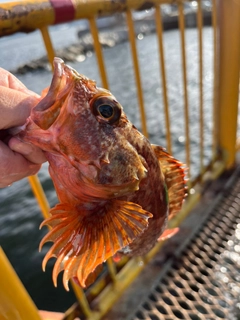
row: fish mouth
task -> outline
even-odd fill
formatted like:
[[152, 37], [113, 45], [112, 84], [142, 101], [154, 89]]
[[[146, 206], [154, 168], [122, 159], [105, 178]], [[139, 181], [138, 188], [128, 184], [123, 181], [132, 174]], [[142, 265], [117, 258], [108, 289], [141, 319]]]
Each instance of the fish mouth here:
[[85, 84], [88, 84], [89, 89], [94, 91], [96, 85], [95, 81], [89, 79], [75, 70], [69, 66], [64, 64], [64, 62], [62, 59], [55, 57], [53, 63], [54, 67], [54, 71], [52, 81], [47, 93], [31, 111], [31, 117], [34, 123], [39, 127], [44, 130], [49, 129], [59, 116], [62, 107], [70, 91], [73, 88], [76, 81], [80, 81]]

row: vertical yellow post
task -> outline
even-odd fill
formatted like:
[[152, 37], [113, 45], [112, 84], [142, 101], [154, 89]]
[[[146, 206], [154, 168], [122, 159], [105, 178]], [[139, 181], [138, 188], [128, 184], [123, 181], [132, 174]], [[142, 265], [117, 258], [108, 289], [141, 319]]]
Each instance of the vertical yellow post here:
[[170, 123], [169, 108], [167, 92], [167, 84], [165, 66], [164, 50], [163, 37], [163, 33], [162, 20], [161, 11], [159, 6], [158, 4], [155, 8], [155, 19], [157, 35], [159, 48], [159, 55], [161, 70], [161, 74], [163, 93], [164, 108], [165, 118], [166, 127], [167, 145], [167, 149], [170, 154], [172, 153], [171, 134]]
[[106, 71], [104, 61], [101, 45], [99, 41], [98, 29], [97, 26], [95, 18], [93, 17], [94, 18], [89, 18], [89, 23], [90, 29], [93, 39], [94, 43], [94, 47], [98, 64], [100, 74], [102, 82], [103, 87], [106, 89], [108, 89], [109, 88], [108, 83]]
[[202, 10], [201, 4], [202, 4], [201, 0], [198, 0], [197, 21], [198, 33], [199, 47], [198, 51], [199, 57], [199, 112], [200, 124], [199, 122], [200, 128], [200, 132], [199, 130], [200, 138], [200, 164], [201, 174], [203, 174], [204, 166], [204, 123], [203, 92], [203, 36], [202, 27], [203, 23]]
[[227, 167], [231, 167], [235, 161], [236, 144], [237, 124], [238, 107], [239, 85], [240, 57], [240, 1], [232, 0], [218, 0], [219, 24], [219, 79], [218, 102], [219, 107], [218, 130], [218, 145], [223, 152], [225, 157]]
[[144, 104], [143, 92], [141, 82], [140, 70], [139, 65], [137, 52], [135, 36], [134, 25], [132, 17], [132, 14], [130, 10], [126, 10], [126, 19], [128, 27], [129, 40], [131, 48], [132, 54], [133, 64], [135, 75], [137, 89], [138, 95], [139, 108], [141, 116], [142, 128], [142, 133], [147, 137], [148, 137], [148, 133], [146, 120]]
[[73, 289], [77, 299], [85, 316], [88, 318], [92, 315], [92, 314], [88, 301], [84, 292], [82, 288], [81, 288], [71, 280], [71, 285]]
[[186, 147], [186, 164], [188, 168], [188, 172], [189, 182], [191, 178], [190, 163], [190, 142], [189, 121], [189, 108], [188, 99], [187, 78], [187, 73], [186, 52], [185, 33], [185, 29], [184, 10], [183, 3], [179, 2], [178, 6], [179, 12], [179, 23], [180, 35], [181, 45], [182, 67], [183, 80], [184, 100], [184, 113], [185, 125]]
[[212, 114], [213, 118], [213, 122], [212, 143], [212, 156], [213, 160], [215, 160], [218, 152], [217, 147], [217, 133], [218, 135], [217, 128], [218, 109], [217, 102], [218, 82], [219, 78], [218, 73], [219, 71], [217, 65], [217, 6], [216, 1], [218, 0], [212, 0], [212, 18], [213, 38], [213, 77], [214, 75], [213, 84], [213, 110]]
[[0, 320], [12, 320], [14, 319], [23, 320], [29, 319], [34, 320], [41, 320], [37, 309], [17, 275], [8, 260], [0, 246], [0, 276], [1, 280], [0, 291]]
[[50, 62], [53, 71], [53, 61], [55, 54], [51, 39], [49, 34], [47, 26], [43, 26], [40, 30], [43, 38], [44, 43], [47, 53], [49, 62]]
[[28, 177], [28, 179], [30, 184], [33, 192], [37, 200], [43, 216], [45, 219], [49, 217], [49, 211], [50, 209], [49, 204], [43, 189], [40, 181], [37, 175], [36, 175]]

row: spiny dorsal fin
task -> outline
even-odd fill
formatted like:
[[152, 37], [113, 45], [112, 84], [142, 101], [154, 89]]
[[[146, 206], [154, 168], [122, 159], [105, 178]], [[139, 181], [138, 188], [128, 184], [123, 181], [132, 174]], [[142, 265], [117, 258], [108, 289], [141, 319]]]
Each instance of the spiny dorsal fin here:
[[52, 257], [57, 257], [53, 271], [53, 281], [56, 287], [58, 274], [64, 269], [63, 280], [64, 285], [67, 291], [69, 278], [76, 277], [82, 287], [85, 287], [89, 275], [101, 264], [122, 248], [128, 245], [146, 229], [148, 225], [148, 219], [152, 217], [152, 214], [146, 211], [140, 206], [131, 202], [116, 200], [109, 200], [106, 205], [93, 212], [81, 212], [75, 207], [68, 204], [59, 204], [49, 212], [53, 215], [44, 221], [40, 227], [44, 225], [49, 225], [52, 229], [42, 240], [40, 244], [40, 250], [44, 243], [50, 241], [55, 242], [46, 255], [43, 261], [43, 270], [48, 260]]
[[185, 181], [186, 175], [186, 167], [184, 164], [177, 160], [168, 153], [167, 153], [165, 149], [159, 146], [152, 145], [153, 150], [159, 161], [162, 172], [164, 176], [166, 185], [168, 190], [169, 208], [169, 220], [173, 218], [180, 210], [182, 206], [183, 201], [186, 196], [186, 179]]

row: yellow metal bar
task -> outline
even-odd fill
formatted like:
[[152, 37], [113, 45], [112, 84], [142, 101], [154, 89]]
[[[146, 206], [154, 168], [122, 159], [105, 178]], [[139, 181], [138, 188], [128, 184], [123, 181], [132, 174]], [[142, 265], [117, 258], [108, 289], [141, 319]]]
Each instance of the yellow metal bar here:
[[91, 18], [90, 20], [89, 18], [89, 23], [91, 32], [94, 42], [94, 47], [96, 54], [99, 70], [102, 82], [103, 87], [107, 89], [109, 88], [107, 78], [102, 51], [101, 45], [99, 41], [98, 33], [98, 29], [96, 23], [95, 18]]
[[53, 62], [55, 55], [55, 54], [51, 39], [49, 34], [48, 29], [46, 26], [43, 26], [40, 30], [42, 35], [45, 47], [47, 52], [49, 62], [53, 71]]
[[34, 194], [36, 198], [41, 209], [43, 215], [45, 219], [49, 217], [49, 211], [50, 209], [49, 204], [46, 197], [41, 184], [37, 175], [33, 175], [35, 176], [30, 176], [28, 179]]
[[[81, 0], [74, 0], [76, 11], [75, 19], [87, 18], [99, 15], [106, 15], [106, 14], [110, 15], [117, 12], [123, 12], [127, 10], [143, 10], [146, 4], [146, 0], [132, 0], [118, 1], [106, 0], [102, 1], [96, 0], [85, 1]], [[152, 6], [159, 4], [171, 4], [173, 0], [152, 0], [151, 2]]]
[[21, 282], [11, 265], [3, 251], [0, 246], [0, 275], [1, 279], [0, 292], [0, 320], [11, 320], [15, 319], [20, 320], [24, 320], [28, 319], [35, 320], [41, 320], [37, 309], [34, 303]]
[[116, 280], [116, 275], [117, 273], [115, 263], [114, 263], [112, 258], [109, 258], [107, 261], [108, 270], [112, 280], [113, 280], [114, 283]]
[[[19, 31], [28, 32], [45, 26], [54, 24], [55, 18], [55, 12], [50, 0], [21, 0], [12, 2], [0, 3], [1, 13], [0, 32], [0, 36], [14, 33]], [[88, 1], [78, 0], [74, 0], [73, 4], [75, 12], [74, 19], [86, 19], [99, 15], [109, 15], [118, 12], [122, 12], [127, 9], [137, 10], [142, 9], [147, 0], [135, 0], [117, 1], [107, 0], [103, 1], [95, 0]], [[152, 6], [163, 3], [172, 3], [173, 0], [151, 0]]]
[[164, 110], [165, 118], [166, 129], [167, 143], [167, 149], [169, 153], [172, 153], [171, 135], [170, 124], [169, 109], [167, 93], [167, 85], [165, 69], [164, 51], [163, 44], [163, 33], [162, 22], [162, 18], [159, 5], [158, 7], [157, 5], [155, 8], [155, 19], [157, 35], [159, 48], [159, 55], [161, 70], [161, 74], [163, 93]]
[[202, 6], [201, 8], [202, 1], [198, 0], [197, 21], [198, 32], [199, 52], [199, 104], [199, 118], [200, 122], [199, 124], [200, 128], [199, 132], [200, 136], [200, 172], [203, 173], [204, 167], [204, 122], [203, 101], [203, 45], [202, 26], [203, 22], [202, 11]]
[[131, 10], [127, 10], [126, 13], [126, 17], [128, 28], [129, 40], [130, 42], [132, 55], [133, 63], [135, 74], [136, 83], [138, 95], [139, 108], [141, 117], [142, 129], [143, 134], [148, 138], [148, 134], [146, 120], [144, 106], [143, 92], [141, 82], [141, 81], [138, 58], [136, 46], [135, 34], [133, 21], [132, 16]]
[[88, 318], [92, 315], [92, 311], [91, 310], [87, 299], [83, 290], [73, 281], [71, 281], [71, 285], [73, 289], [77, 299], [85, 316]]
[[181, 1], [178, 5], [179, 13], [179, 25], [180, 31], [181, 45], [182, 65], [183, 80], [184, 98], [184, 107], [185, 127], [186, 148], [186, 164], [188, 168], [188, 173], [189, 179], [191, 179], [190, 162], [190, 148], [189, 127], [189, 112], [188, 101], [187, 80], [187, 73], [186, 56], [185, 35], [185, 26], [184, 17], [183, 4]]
[[217, 124], [218, 104], [217, 99], [218, 85], [218, 81], [219, 77], [217, 65], [217, 17], [216, 0], [212, 0], [212, 17], [213, 37], [213, 78], [213, 109], [212, 114], [213, 120], [212, 141], [212, 155], [213, 159], [215, 159], [217, 155], [217, 133], [218, 135]]
[[50, 25], [54, 23], [55, 16], [54, 11], [51, 5], [49, 0], [25, 0], [21, 1], [16, 1], [4, 3], [0, 3], [1, 12], [0, 27], [0, 36], [14, 33], [19, 31], [28, 32], [35, 30], [43, 26]]
[[236, 148], [237, 128], [238, 105], [239, 93], [240, 56], [240, 1], [232, 0], [224, 1], [226, 0], [218, 0], [220, 20], [219, 18], [219, 80], [218, 101], [219, 105], [218, 132], [218, 143], [219, 147], [223, 152], [226, 157], [226, 163], [227, 167], [231, 167], [235, 161]]

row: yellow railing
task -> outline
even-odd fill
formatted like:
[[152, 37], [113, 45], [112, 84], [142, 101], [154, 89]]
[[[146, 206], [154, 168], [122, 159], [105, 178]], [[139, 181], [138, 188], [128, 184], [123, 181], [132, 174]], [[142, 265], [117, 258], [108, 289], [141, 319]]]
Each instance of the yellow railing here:
[[0, 273], [1, 277], [0, 300], [0, 317], [2, 320], [29, 319], [36, 320], [40, 320], [37, 309], [33, 302], [20, 281], [17, 276], [17, 275], [8, 260], [0, 246]]
[[[171, 227], [178, 226], [199, 200], [201, 196], [201, 186], [206, 177], [214, 179], [225, 169], [232, 166], [235, 161], [238, 106], [240, 60], [240, 2], [235, 0], [212, 0], [213, 57], [213, 95], [212, 112], [213, 116], [212, 145], [212, 156], [209, 163], [204, 164], [205, 141], [204, 136], [204, 88], [203, 83], [204, 75], [203, 68], [204, 64], [203, 51], [204, 46], [203, 27], [202, 0], [197, 1], [196, 17], [198, 34], [196, 41], [198, 41], [199, 69], [199, 132], [195, 133], [200, 136], [200, 164], [197, 178], [193, 177], [191, 163], [190, 133], [189, 108], [190, 110], [187, 71], [187, 55], [186, 51], [184, 6], [185, 0], [177, 0], [179, 30], [181, 49], [179, 53], [181, 57], [184, 108], [183, 109], [185, 138], [185, 159], [180, 159], [186, 162], [189, 169], [189, 196], [180, 214], [170, 223]], [[96, 21], [98, 15], [110, 15], [117, 12], [125, 12], [138, 97], [139, 110], [141, 117], [142, 132], [147, 136], [148, 132], [145, 111], [142, 83], [132, 14], [132, 10], [142, 9], [146, 8], [147, 3], [142, 0], [112, 1], [108, 0], [95, 0], [83, 1], [79, 0], [67, 1], [69, 14], [64, 18], [55, 7], [57, 1], [24, 0], [17, 2], [13, 2], [0, 4], [0, 37], [20, 31], [28, 31], [40, 29], [47, 52], [51, 64], [54, 56], [54, 49], [48, 31], [48, 26], [54, 23], [83, 18], [88, 19], [103, 87], [108, 88], [108, 80], [103, 56]], [[80, 288], [73, 284], [72, 285], [82, 310], [83, 317], [90, 319], [100, 319], [109, 309], [135, 277], [139, 274], [146, 264], [160, 248], [162, 244], [158, 244], [152, 251], [142, 258], [123, 261], [121, 266], [115, 266], [111, 259], [107, 263], [111, 280], [110, 282], [104, 278], [95, 283], [87, 295]], [[152, 0], [150, 4], [154, 7], [155, 13], [156, 35], [159, 48], [159, 62], [165, 120], [167, 150], [172, 151], [170, 105], [168, 95], [168, 87], [165, 62], [165, 52], [163, 36], [163, 25], [161, 11], [161, 4], [172, 4], [173, 0]], [[49, 206], [38, 178], [36, 176], [28, 178], [37, 199], [44, 217], [48, 216]], [[0, 251], [0, 264], [4, 259]], [[91, 303], [97, 295], [97, 302]], [[0, 287], [0, 297], [2, 292]], [[25, 308], [28, 308], [27, 302]]]
[[224, 154], [227, 167], [229, 167], [235, 162], [236, 144], [237, 121], [238, 111], [239, 87], [240, 52], [240, 5], [239, 1], [221, 1], [219, 8], [219, 15], [222, 19], [219, 19], [219, 62], [218, 77], [219, 85], [217, 89], [216, 113], [219, 112], [216, 116], [217, 122], [216, 124], [217, 128], [217, 142], [216, 144]]

